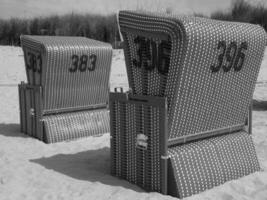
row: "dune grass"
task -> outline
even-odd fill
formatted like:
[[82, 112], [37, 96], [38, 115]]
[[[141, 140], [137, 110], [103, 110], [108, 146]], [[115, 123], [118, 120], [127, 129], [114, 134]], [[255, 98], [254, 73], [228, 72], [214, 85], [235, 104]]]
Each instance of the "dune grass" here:
[[261, 25], [267, 32], [267, 8], [263, 5], [261, 4], [253, 5], [244, 0], [234, 0], [232, 4], [231, 9], [226, 12], [222, 12], [220, 11], [214, 12], [211, 16], [212, 19], [216, 19], [228, 21], [245, 22], [254, 24], [258, 24]]
[[20, 42], [19, 38], [21, 34], [38, 35], [45, 35], [68, 36], [82, 36], [110, 43], [113, 43], [119, 39], [118, 28], [117, 29], [116, 14], [106, 16], [87, 14], [76, 14], [72, 13], [66, 15], [60, 16], [56, 16], [42, 17], [30, 19], [24, 19], [14, 18], [7, 20], [0, 20], [0, 45], [20, 45]]
[[[82, 36], [114, 44], [119, 40], [119, 33], [115, 14], [113, 14], [106, 16], [91, 14], [77, 14], [72, 13], [61, 16], [38, 17], [31, 19], [24, 19], [14, 18], [7, 20], [0, 20], [0, 45], [12, 45], [17, 46], [21, 44], [19, 38], [21, 34], [40, 35], [74, 36]], [[267, 8], [260, 4], [251, 4], [244, 0], [234, 0], [230, 9], [226, 12], [218, 11], [212, 13], [210, 17], [213, 19], [217, 19], [229, 21], [247, 22], [254, 24], [259, 24], [267, 30]], [[205, 15], [197, 12], [196, 16], [206, 17]], [[167, 13], [171, 13], [173, 10], [166, 10]]]

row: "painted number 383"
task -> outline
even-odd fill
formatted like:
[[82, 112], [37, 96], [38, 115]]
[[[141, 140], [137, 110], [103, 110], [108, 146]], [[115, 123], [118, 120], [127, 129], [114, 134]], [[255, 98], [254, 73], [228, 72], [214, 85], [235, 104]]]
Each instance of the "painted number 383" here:
[[86, 70], [93, 71], [95, 70], [97, 57], [95, 54], [93, 54], [89, 56], [87, 55], [81, 55], [80, 57], [77, 55], [72, 55], [72, 65], [69, 69], [69, 72], [77, 72], [79, 70], [81, 72], [85, 72]]
[[[236, 72], [241, 70], [243, 66], [245, 58], [245, 52], [248, 48], [247, 42], [242, 42], [238, 48], [238, 46], [236, 42], [232, 42], [227, 46], [226, 42], [224, 41], [219, 41], [217, 48], [217, 50], [220, 50], [221, 52], [218, 56], [217, 60], [218, 60], [217, 64], [211, 65], [210, 68], [212, 72], [217, 72], [222, 68], [224, 72], [228, 72], [233, 68]], [[222, 64], [225, 63], [224, 65]]]

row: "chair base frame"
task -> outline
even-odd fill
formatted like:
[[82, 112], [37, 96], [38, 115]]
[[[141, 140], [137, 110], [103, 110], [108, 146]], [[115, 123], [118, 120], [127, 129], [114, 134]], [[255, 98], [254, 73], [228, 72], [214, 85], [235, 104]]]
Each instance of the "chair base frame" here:
[[43, 95], [41, 86], [37, 86], [28, 84], [22, 82], [18, 86], [19, 98], [20, 118], [20, 122], [21, 132], [22, 132], [32, 137], [38, 138], [46, 143], [52, 143], [76, 139], [83, 137], [92, 136], [98, 136], [109, 132], [109, 112], [106, 105], [96, 105], [86, 108], [76, 108], [78, 109], [73, 108], [61, 110], [49, 111], [45, 111], [43, 108], [43, 103], [42, 99]]
[[[169, 138], [168, 131], [167, 100], [163, 97], [147, 96], [118, 92], [110, 93], [110, 104], [111, 152], [111, 174], [115, 176], [119, 177], [139, 186], [147, 191], [159, 192], [163, 194], [168, 194], [176, 197], [183, 198], [192, 195], [221, 184], [227, 181], [241, 177], [260, 170], [255, 150], [250, 133], [251, 133], [251, 106], [250, 109], [247, 124], [211, 131], [196, 135], [182, 137], [174, 140]], [[194, 161], [187, 156], [189, 155], [197, 158], [203, 156], [203, 160]], [[206, 166], [200, 169], [194, 167], [201, 165], [205, 166], [205, 162], [211, 162], [212, 166]], [[221, 146], [227, 147], [225, 151]], [[198, 180], [193, 179], [198, 176]], [[204, 186], [199, 186], [204, 182]], [[182, 162], [188, 163], [187, 165]]]

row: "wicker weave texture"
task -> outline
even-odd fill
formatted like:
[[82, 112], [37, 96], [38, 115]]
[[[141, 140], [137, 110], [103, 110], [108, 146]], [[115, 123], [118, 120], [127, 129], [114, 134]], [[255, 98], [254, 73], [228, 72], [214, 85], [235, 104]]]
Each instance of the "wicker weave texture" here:
[[75, 139], [84, 137], [101, 135], [110, 131], [109, 124], [109, 113], [107, 109], [100, 109], [96, 110], [92, 110], [72, 113], [43, 116], [42, 121], [44, 122], [44, 126], [46, 137], [46, 143], [52, 143]]
[[[111, 141], [111, 168], [112, 174], [127, 180], [149, 191], [155, 191], [182, 198], [193, 195], [229, 181], [252, 173], [260, 169], [252, 139], [248, 132], [241, 130], [218, 136], [215, 134], [205, 139], [198, 139], [178, 145], [169, 143], [167, 126], [169, 122], [165, 121], [167, 117], [167, 106], [163, 107], [161, 100], [166, 98], [160, 98], [156, 100], [152, 104], [149, 100], [157, 97], [134, 95], [127, 96], [126, 94], [110, 93], [113, 97], [110, 99]], [[168, 158], [168, 162], [164, 169], [164, 163]], [[141, 147], [139, 144], [141, 137]]]
[[43, 89], [44, 100], [43, 104], [44, 113], [54, 111], [59, 112], [63, 109], [68, 110], [85, 109], [91, 106], [105, 105], [108, 101], [109, 81], [112, 53], [111, 45], [101, 42], [81, 37], [44, 36], [21, 36], [21, 42], [24, 53], [28, 82], [34, 85], [41, 85]]
[[40, 86], [33, 86], [22, 82], [19, 86], [20, 118], [21, 132], [33, 137], [37, 138], [47, 143], [52, 143], [75, 139], [90, 136], [96, 136], [101, 135], [110, 131], [109, 124], [109, 111], [106, 109], [96, 109], [81, 111], [63, 113], [59, 114], [47, 115], [43, 115], [41, 111], [42, 106], [41, 99], [42, 95], [42, 91]]
[[[164, 181], [164, 167], [162, 167], [162, 161], [161, 157], [164, 153], [159, 146], [164, 141], [160, 141], [160, 133], [162, 129], [160, 122], [164, 120], [162, 117], [164, 115], [160, 106], [148, 105], [140, 102], [136, 104], [131, 102], [116, 100], [110, 100], [111, 126], [111, 168], [112, 174], [127, 180], [139, 186], [148, 191], [155, 191], [163, 193], [166, 193], [165, 188], [166, 181]], [[144, 103], [147, 99], [143, 97], [143, 101]]]
[[250, 135], [243, 131], [241, 131], [236, 133], [212, 138], [207, 140], [203, 140], [167, 149], [170, 157], [173, 173], [175, 175], [176, 189], [178, 190], [176, 193], [178, 197], [182, 198], [193, 195], [223, 183], [230, 180], [236, 179], [238, 178], [260, 170], [259, 164], [256, 156], [256, 152]]
[[[262, 58], [266, 42], [266, 33], [260, 26], [242, 23], [227, 22], [195, 17], [177, 16], [162, 14], [127, 11], [121, 11], [119, 15], [119, 22], [121, 30], [125, 43], [125, 50], [127, 71], [129, 80], [129, 85], [135, 94], [144, 94], [156, 96], [164, 96], [168, 98], [169, 116], [169, 137], [174, 138], [186, 135], [197, 134], [211, 130], [231, 127], [244, 124], [250, 101], [252, 97]], [[149, 70], [147, 69], [154, 61], [159, 66]], [[218, 67], [221, 63], [221, 68], [216, 72], [211, 69]], [[153, 60], [156, 57], [164, 57], [157, 62]], [[163, 51], [155, 51], [155, 49], [159, 49], [163, 46]], [[163, 67], [165, 70], [162, 74]]]
[[25, 84], [23, 81], [19, 86], [19, 100], [20, 116], [20, 120], [21, 132], [33, 137], [38, 138], [43, 141], [43, 125], [41, 121], [40, 120], [42, 115], [41, 112], [41, 99], [42, 93], [41, 88], [40, 86], [32, 87], [28, 84]]

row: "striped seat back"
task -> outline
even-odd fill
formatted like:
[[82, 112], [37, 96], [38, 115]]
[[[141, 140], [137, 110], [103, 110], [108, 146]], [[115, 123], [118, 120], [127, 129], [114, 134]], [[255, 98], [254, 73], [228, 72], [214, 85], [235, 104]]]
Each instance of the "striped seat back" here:
[[21, 36], [21, 42], [24, 53], [25, 63], [27, 74], [29, 84], [42, 86], [43, 92], [43, 105], [44, 113], [52, 113], [66, 111], [72, 111], [98, 107], [102, 105], [105, 106], [108, 101], [109, 81], [112, 53], [111, 45], [105, 43], [82, 37], [43, 36], [25, 36]]
[[119, 25], [125, 44], [125, 50], [126, 62], [129, 84], [134, 94], [161, 96], [167, 97], [168, 104], [169, 132], [169, 138], [173, 139], [190, 135], [200, 134], [216, 130], [227, 132], [233, 129], [238, 129], [244, 125], [250, 103], [254, 90], [266, 42], [266, 34], [263, 28], [257, 25], [220, 21], [203, 18], [163, 14], [128, 11], [120, 11], [119, 16]]

